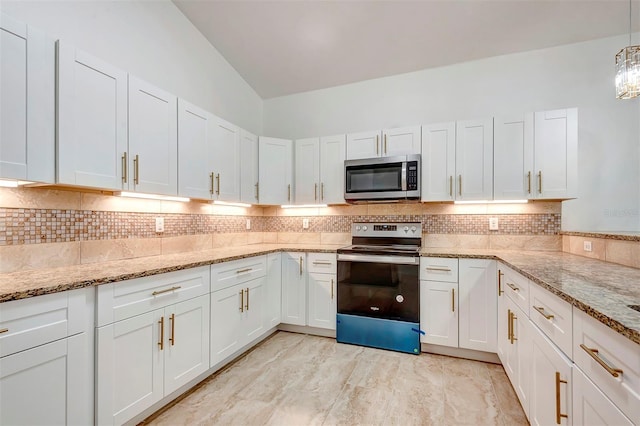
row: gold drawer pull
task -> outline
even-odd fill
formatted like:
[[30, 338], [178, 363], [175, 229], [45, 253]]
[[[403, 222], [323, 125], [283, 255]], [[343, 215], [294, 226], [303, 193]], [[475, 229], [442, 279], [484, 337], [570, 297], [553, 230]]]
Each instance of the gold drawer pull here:
[[502, 284], [501, 279], [504, 274], [499, 269], [498, 272], [498, 296], [505, 292], [502, 289]]
[[159, 345], [160, 350], [163, 350], [164, 348], [164, 317], [161, 317], [158, 323], [160, 325], [159, 338], [158, 347]]
[[560, 384], [562, 383], [566, 384], [569, 382], [560, 379], [560, 373], [556, 371], [555, 375], [556, 389], [556, 423], [561, 425], [561, 418], [568, 418], [568, 414], [561, 414], [561, 407]]
[[511, 332], [510, 339], [510, 343], [512, 344], [518, 339], [515, 337], [514, 326], [514, 320], [516, 320], [518, 318], [512, 310], [510, 313], [511, 318], [510, 319]]
[[332, 262], [320, 261], [314, 261], [313, 264], [316, 265], [332, 265]]
[[7, 328], [3, 328], [5, 329], [0, 329], [0, 334], [6, 333], [10, 330]]
[[597, 362], [614, 377], [617, 377], [621, 374], [623, 374], [623, 370], [616, 368], [614, 368], [605, 363], [603, 359], [599, 357], [598, 353], [598, 349], [594, 349], [590, 348], [583, 344], [580, 344], [580, 347], [585, 351]]
[[452, 298], [451, 303], [452, 301], [451, 309], [452, 307], [452, 312], [455, 312], [455, 289], [452, 289]]
[[171, 332], [169, 340], [171, 342], [171, 346], [174, 346], [175, 344], [175, 313], [172, 313], [169, 319], [170, 319], [171, 323]]
[[214, 181], [215, 177], [215, 173], [213, 172], [209, 174], [210, 180], [210, 194], [213, 195], [215, 191], [215, 183]]
[[134, 183], [135, 185], [139, 185], [139, 155], [135, 155], [133, 162], [134, 166]]
[[219, 196], [220, 194], [220, 176], [219, 172], [216, 176], [217, 185], [216, 194], [217, 195]]
[[512, 313], [509, 308], [508, 311], [508, 318], [507, 323], [508, 327], [507, 334], [508, 332], [507, 340], [510, 340], [511, 342], [512, 330], [512, 324], [511, 317]]
[[431, 271], [436, 271], [451, 272], [451, 269], [446, 267], [427, 267], [424, 269]]
[[550, 320], [554, 318], [554, 315], [548, 314], [546, 314], [544, 308], [542, 307], [533, 306], [533, 308], [541, 314], [545, 319]]
[[517, 292], [519, 291], [519, 288], [514, 285], [516, 284], [510, 283], [507, 282], [507, 285], [513, 290]]
[[152, 292], [152, 296], [154, 296], [170, 292], [177, 290], [181, 288], [181, 286], [173, 286], [173, 287], [166, 289]]
[[241, 297], [241, 301], [239, 310], [240, 310], [241, 313], [244, 312], [244, 289], [241, 289], [239, 293]]
[[331, 300], [333, 300], [334, 296], [334, 279], [331, 279]]
[[122, 181], [123, 183], [127, 183], [127, 166], [128, 168], [127, 161], [127, 152], [124, 152], [121, 158], [122, 160]]
[[299, 270], [301, 276], [303, 273], [303, 260], [302, 256], [300, 256], [299, 261]]
[[249, 311], [249, 288], [246, 288], [246, 299], [245, 310]]
[[244, 268], [246, 269], [237, 270], [236, 273], [241, 273], [248, 272], [252, 270], [252, 268]]

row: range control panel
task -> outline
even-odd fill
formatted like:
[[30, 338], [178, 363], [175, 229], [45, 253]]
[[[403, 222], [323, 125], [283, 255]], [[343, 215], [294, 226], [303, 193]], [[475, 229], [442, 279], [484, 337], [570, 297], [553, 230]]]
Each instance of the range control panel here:
[[406, 223], [352, 223], [352, 236], [365, 237], [421, 237], [422, 233], [422, 224], [419, 222], [410, 222]]

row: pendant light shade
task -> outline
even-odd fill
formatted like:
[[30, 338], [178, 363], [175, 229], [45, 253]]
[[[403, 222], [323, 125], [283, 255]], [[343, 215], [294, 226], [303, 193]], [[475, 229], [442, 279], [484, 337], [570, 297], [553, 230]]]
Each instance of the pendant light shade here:
[[616, 97], [619, 99], [628, 99], [640, 96], [640, 45], [631, 45], [631, 36], [632, 32], [631, 21], [631, 0], [629, 2], [629, 45], [618, 52], [615, 57], [616, 67], [616, 75], [615, 79], [616, 91]]

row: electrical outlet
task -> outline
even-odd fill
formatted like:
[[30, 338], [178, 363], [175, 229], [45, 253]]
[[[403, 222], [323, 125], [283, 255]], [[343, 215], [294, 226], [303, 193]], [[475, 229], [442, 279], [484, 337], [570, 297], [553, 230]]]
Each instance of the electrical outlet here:
[[583, 243], [583, 247], [584, 251], [589, 252], [593, 251], [592, 250], [592, 242], [590, 241], [584, 241]]
[[156, 217], [155, 220], [155, 227], [156, 233], [163, 233], [164, 231], [164, 218], [162, 217]]
[[499, 228], [498, 222], [498, 218], [489, 218], [489, 230], [498, 230]]
[[252, 220], [248, 219], [246, 221], [246, 229], [249, 230], [251, 229], [251, 221]]
[[303, 229], [308, 229], [309, 227], [309, 219], [305, 218], [304, 220], [303, 218]]

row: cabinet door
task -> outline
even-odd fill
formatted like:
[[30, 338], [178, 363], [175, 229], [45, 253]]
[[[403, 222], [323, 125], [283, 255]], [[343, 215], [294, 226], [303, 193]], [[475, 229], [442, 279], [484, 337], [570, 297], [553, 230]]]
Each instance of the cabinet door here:
[[447, 123], [426, 125], [422, 126], [422, 201], [450, 201], [454, 199], [455, 184], [454, 186], [455, 165], [456, 131], [455, 121]]
[[335, 135], [337, 136], [320, 137], [320, 202], [324, 204], [335, 204], [344, 203], [345, 176], [344, 163], [346, 152], [346, 148], [345, 135]]
[[282, 314], [281, 323], [306, 326], [306, 277], [305, 254], [293, 252], [291, 253], [283, 253], [282, 258], [282, 299], [281, 310]]
[[55, 179], [55, 42], [40, 31], [12, 19], [4, 14], [0, 14], [0, 49], [2, 53], [0, 61], [0, 178], [8, 178], [53, 183]]
[[535, 196], [538, 198], [555, 199], [576, 197], [577, 186], [577, 109], [571, 109], [537, 112], [535, 114], [534, 165], [536, 183], [535, 188]]
[[460, 307], [459, 320], [459, 347], [464, 348], [496, 353], [497, 335], [497, 297], [496, 264], [494, 260], [478, 259], [459, 259], [459, 294]]
[[244, 286], [241, 284], [211, 293], [210, 358], [210, 367], [212, 367], [234, 353], [244, 345], [246, 336], [242, 335], [242, 314], [244, 311]]
[[164, 310], [160, 309], [97, 328], [97, 345], [96, 372], [97, 382], [96, 390], [97, 412], [97, 424], [122, 424], [163, 398], [164, 355], [168, 342], [160, 331], [169, 327], [163, 316]]
[[178, 105], [178, 194], [184, 197], [210, 199], [214, 190], [214, 183], [210, 176], [213, 172], [212, 157], [211, 153], [213, 140], [212, 136], [213, 124], [213, 115], [179, 98]]
[[[0, 359], [0, 425], [62, 425], [89, 424], [93, 422], [91, 415], [93, 399], [86, 397], [92, 392], [87, 385], [86, 368], [86, 352], [88, 345], [85, 332], [77, 335], [8, 356]], [[37, 401], [37, 410], [33, 405]]]
[[[509, 369], [508, 370], [507, 365], [510, 347], [510, 334], [511, 330], [510, 325], [510, 317], [507, 297], [500, 289], [497, 302], [497, 335], [496, 352], [508, 376], [512, 383], [514, 382]], [[499, 270], [499, 280], [502, 280], [503, 273]], [[501, 286], [499, 283], [499, 289]]]
[[459, 309], [458, 298], [458, 283], [431, 281], [421, 280], [420, 285], [420, 329], [426, 333], [420, 337], [422, 343], [433, 344], [454, 347], [458, 347], [458, 313]]
[[166, 344], [164, 378], [164, 395], [167, 395], [194, 379], [209, 369], [210, 303], [210, 295], [204, 295], [165, 308], [165, 333], [164, 340]]
[[337, 302], [336, 304], [336, 274], [308, 273], [308, 324], [309, 326], [335, 330], [336, 326]]
[[319, 138], [308, 138], [304, 139], [296, 140], [294, 145], [295, 153], [295, 202], [298, 204], [317, 204], [319, 199], [320, 165], [320, 157]]
[[266, 297], [266, 318], [267, 316], [266, 327], [271, 328], [276, 327], [281, 321], [281, 310], [282, 294], [281, 290], [282, 286], [282, 257], [281, 253], [271, 253], [267, 255], [267, 274]]
[[533, 135], [533, 114], [523, 114], [525, 115], [498, 117], [494, 117], [494, 199], [502, 200], [527, 199], [533, 197]]
[[483, 120], [461, 121], [456, 123], [456, 178], [455, 193], [456, 200], [491, 200], [493, 196], [493, 120], [488, 118]]
[[380, 131], [370, 131], [368, 132], [354, 133], [346, 135], [346, 158], [347, 160], [379, 157], [381, 154], [380, 139]]
[[531, 364], [531, 324], [524, 312], [520, 309], [516, 303], [507, 297], [506, 299], [508, 324], [510, 331], [510, 335], [507, 340], [506, 359], [503, 365], [511, 381], [513, 387], [516, 393], [526, 415], [529, 415], [530, 386], [531, 376], [530, 366]]
[[292, 183], [292, 141], [288, 140], [266, 137], [259, 137], [259, 203], [272, 205], [283, 204], [290, 204], [293, 202]]
[[141, 192], [173, 195], [177, 195], [177, 101], [176, 97], [133, 76], [129, 76], [128, 94], [129, 98], [129, 169], [132, 174], [129, 185], [129, 189]]
[[414, 127], [409, 127], [389, 129], [384, 129], [382, 132], [382, 146], [381, 148], [382, 156], [397, 156], [415, 154], [421, 154], [421, 131], [420, 126], [412, 126]]
[[133, 173], [123, 174], [123, 166], [127, 161], [127, 73], [63, 43], [58, 43], [58, 98], [57, 183], [78, 185], [116, 190], [127, 189]]
[[554, 424], [571, 425], [574, 421], [572, 414], [572, 399], [571, 362], [532, 324], [532, 349], [531, 353], [532, 361], [528, 367], [531, 380], [531, 394], [529, 418], [532, 425], [549, 425]]
[[239, 201], [240, 197], [240, 129], [236, 126], [226, 121], [216, 117], [214, 122], [215, 124], [213, 134], [213, 170], [215, 174], [215, 183], [216, 187], [214, 197], [215, 199], [224, 201], [233, 202]]
[[615, 425], [620, 426], [633, 424], [594, 383], [590, 381], [580, 368], [574, 367], [573, 372], [573, 409], [574, 419], [573, 423], [577, 425], [593, 426], [608, 425]]
[[264, 276], [242, 284], [245, 288], [244, 300], [243, 329], [242, 333], [246, 336], [246, 342], [250, 342], [261, 336], [265, 330], [265, 312], [267, 308], [265, 292], [267, 278]]
[[244, 203], [253, 204], [258, 203], [258, 137], [246, 131], [241, 129], [240, 134], [240, 201]]

